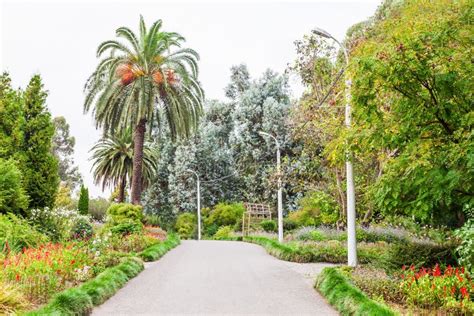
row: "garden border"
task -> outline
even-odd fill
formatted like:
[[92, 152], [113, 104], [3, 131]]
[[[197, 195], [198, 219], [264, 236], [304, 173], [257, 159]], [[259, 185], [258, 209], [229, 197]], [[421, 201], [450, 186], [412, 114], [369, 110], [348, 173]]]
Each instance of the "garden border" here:
[[180, 240], [178, 236], [173, 234], [168, 234], [167, 239], [146, 249], [137, 255], [141, 258], [135, 257], [130, 257], [118, 265], [106, 269], [94, 278], [80, 285], [80, 286], [67, 289], [57, 294], [44, 306], [39, 309], [24, 314], [30, 316], [43, 315], [80, 315], [89, 314], [94, 306], [97, 306], [103, 303], [112, 296], [130, 280], [144, 270], [144, 265], [143, 261], [153, 261], [157, 260], [170, 250], [180, 244]]

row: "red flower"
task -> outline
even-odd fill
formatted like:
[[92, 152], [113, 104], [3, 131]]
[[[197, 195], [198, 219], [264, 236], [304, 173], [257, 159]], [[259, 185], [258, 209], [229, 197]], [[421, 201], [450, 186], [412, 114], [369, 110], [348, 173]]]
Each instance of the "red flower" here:
[[466, 288], [467, 287], [461, 287], [460, 290], [461, 293], [463, 298], [465, 298], [469, 296], [469, 294]]
[[441, 270], [438, 264], [436, 264], [435, 269], [433, 271], [433, 276], [438, 277], [436, 276], [441, 276]]
[[16, 274], [16, 278], [15, 276], [16, 281], [20, 281], [21, 278], [19, 274]]

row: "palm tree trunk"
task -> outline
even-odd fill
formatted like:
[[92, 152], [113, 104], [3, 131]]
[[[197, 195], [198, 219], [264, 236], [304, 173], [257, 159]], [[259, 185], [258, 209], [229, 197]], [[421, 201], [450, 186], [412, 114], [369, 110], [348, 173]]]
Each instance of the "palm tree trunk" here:
[[133, 170], [131, 192], [131, 202], [136, 205], [141, 203], [141, 190], [142, 176], [143, 154], [144, 140], [146, 128], [146, 118], [141, 118], [138, 124], [135, 128], [134, 135], [134, 143], [133, 166]]
[[123, 203], [125, 200], [125, 194], [126, 180], [126, 176], [124, 175], [121, 180], [119, 187], [119, 192], [118, 201], [119, 203]]

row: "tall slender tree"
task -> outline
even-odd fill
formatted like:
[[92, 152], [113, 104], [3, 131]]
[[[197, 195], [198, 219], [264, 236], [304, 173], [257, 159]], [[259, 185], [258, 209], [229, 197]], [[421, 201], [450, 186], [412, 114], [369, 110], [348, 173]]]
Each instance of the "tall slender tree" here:
[[105, 132], [113, 134], [117, 129], [134, 128], [134, 150], [131, 201], [135, 204], [140, 204], [142, 184], [143, 149], [147, 124], [150, 131], [153, 124], [161, 125], [162, 120], [166, 120], [173, 138], [180, 136], [188, 137], [197, 126], [198, 119], [201, 114], [204, 95], [198, 80], [198, 55], [194, 50], [180, 47], [185, 40], [179, 33], [161, 31], [162, 21], [158, 20], [148, 30], [142, 17], [140, 17], [139, 36], [127, 27], [121, 27], [116, 30], [116, 36], [124, 41], [108, 40], [99, 45], [97, 53], [99, 58], [108, 53], [108, 57], [103, 57], [86, 84], [85, 88], [87, 95], [85, 100], [84, 109], [87, 113], [93, 105], [93, 114], [98, 127], [103, 127]]
[[24, 106], [23, 110], [24, 116], [23, 135], [23, 139], [20, 150], [22, 152], [20, 160], [20, 169], [23, 175], [24, 187], [30, 199], [29, 207], [34, 208], [53, 207], [59, 183], [58, 166], [58, 162], [52, 152], [52, 140], [54, 132], [54, 126], [49, 112], [46, 106], [46, 100], [47, 92], [44, 91], [40, 75], [34, 75], [31, 80], [24, 93]]
[[[93, 162], [93, 171], [94, 179], [96, 184], [102, 183], [104, 189], [106, 186], [119, 187], [119, 194], [118, 198], [119, 202], [123, 202], [125, 198], [125, 191], [127, 183], [131, 183], [133, 171], [133, 152], [134, 148], [132, 132], [131, 129], [126, 129], [117, 133], [113, 136], [106, 136], [92, 147], [93, 154], [92, 158]], [[158, 157], [158, 153], [149, 143], [145, 143], [143, 149], [142, 189], [148, 187], [157, 169]]]

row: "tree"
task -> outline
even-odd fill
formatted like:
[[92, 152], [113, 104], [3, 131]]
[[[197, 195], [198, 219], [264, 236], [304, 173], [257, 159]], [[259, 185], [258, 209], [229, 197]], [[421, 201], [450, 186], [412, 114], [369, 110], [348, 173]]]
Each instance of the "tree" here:
[[60, 184], [56, 198], [55, 203], [55, 207], [59, 208], [63, 208], [69, 210], [75, 209], [75, 201], [72, 199], [71, 194], [71, 189], [68, 185], [62, 184]]
[[87, 215], [89, 211], [89, 198], [88, 189], [82, 185], [81, 185], [79, 198], [78, 203], [78, 210], [80, 214]]
[[248, 88], [241, 93], [235, 101], [235, 109], [232, 114], [234, 122], [234, 128], [229, 141], [232, 148], [235, 161], [235, 167], [239, 172], [242, 183], [242, 193], [245, 200], [254, 202], [275, 201], [276, 196], [275, 157], [276, 149], [273, 141], [262, 137], [259, 132], [264, 131], [277, 137], [281, 145], [281, 152], [283, 157], [290, 156], [292, 146], [289, 136], [289, 127], [287, 119], [289, 114], [290, 104], [287, 80], [286, 75], [280, 75], [268, 69], [259, 79], [251, 82]]
[[142, 179], [143, 149], [147, 124], [150, 129], [156, 124], [161, 125], [162, 120], [166, 120], [172, 137], [181, 136], [188, 137], [197, 126], [204, 97], [203, 92], [197, 79], [197, 61], [199, 57], [194, 50], [180, 47], [184, 39], [179, 33], [161, 31], [162, 21], [158, 19], [148, 31], [141, 16], [140, 21], [140, 32], [138, 38], [129, 28], [121, 27], [116, 30], [117, 36], [125, 40], [125, 43], [114, 40], [103, 42], [98, 48], [97, 54], [100, 58], [105, 53], [110, 52], [109, 56], [102, 59], [86, 85], [87, 95], [84, 108], [88, 112], [95, 101], [93, 113], [98, 127], [103, 127], [106, 133], [114, 133], [117, 129], [134, 128], [134, 150], [131, 201], [135, 204], [140, 204]]
[[355, 125], [349, 137], [355, 151], [361, 154], [377, 150], [382, 168], [380, 177], [373, 185], [370, 191], [377, 207], [384, 214], [394, 214], [411, 215], [420, 220], [427, 222], [459, 225], [464, 221], [461, 209], [472, 208], [474, 200], [474, 157], [472, 94], [474, 90], [472, 75], [474, 71], [471, 54], [472, 39], [466, 34], [470, 34], [473, 8], [470, 1], [415, 1], [411, 0], [391, 8], [385, 18], [374, 24], [365, 40], [355, 49], [352, 69], [354, 81], [353, 98]]
[[63, 116], [54, 117], [53, 121], [55, 128], [55, 132], [53, 138], [53, 152], [59, 163], [59, 176], [61, 181], [66, 183], [73, 191], [82, 181], [81, 176], [77, 166], [74, 166], [73, 153], [74, 155], [75, 138], [70, 135], [69, 125]]
[[21, 174], [13, 161], [0, 159], [0, 213], [12, 213], [24, 215], [28, 205], [28, 198], [22, 186]]
[[22, 129], [23, 123], [23, 106], [21, 93], [20, 93], [11, 88], [11, 80], [8, 73], [3, 73], [0, 77], [0, 158], [9, 159], [13, 157], [18, 160], [18, 151], [21, 146], [23, 135]]
[[29, 197], [29, 207], [34, 208], [53, 207], [59, 183], [58, 168], [58, 163], [52, 152], [52, 139], [54, 132], [54, 127], [51, 116], [46, 107], [46, 100], [47, 94], [43, 89], [43, 85], [39, 75], [34, 75], [31, 80], [24, 93], [23, 98], [24, 105], [23, 108], [24, 119], [22, 128], [23, 136], [22, 142], [19, 149], [21, 152], [20, 167], [23, 177], [23, 183], [25, 190]]
[[[96, 143], [92, 149], [93, 170], [94, 178], [96, 184], [102, 183], [103, 190], [106, 186], [119, 187], [118, 202], [124, 202], [125, 198], [127, 183], [132, 183], [133, 168], [134, 146], [131, 128], [118, 131], [115, 136], [106, 136]], [[145, 143], [143, 147], [142, 188], [147, 188], [154, 176], [157, 166], [158, 154], [156, 150], [152, 147], [150, 143]]]

